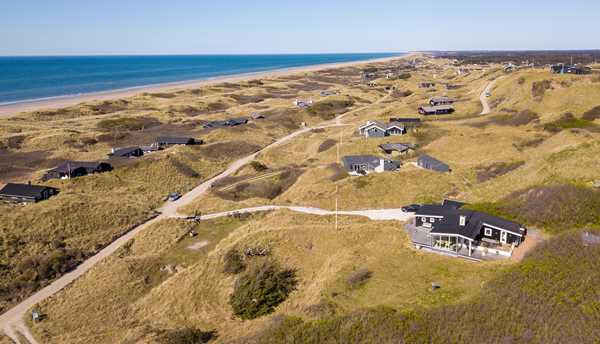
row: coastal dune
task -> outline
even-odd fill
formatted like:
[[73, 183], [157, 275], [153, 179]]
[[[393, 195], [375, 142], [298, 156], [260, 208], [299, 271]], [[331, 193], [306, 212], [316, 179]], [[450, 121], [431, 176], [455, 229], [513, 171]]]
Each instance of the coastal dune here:
[[119, 99], [134, 96], [143, 92], [160, 92], [181, 90], [202, 87], [220, 83], [232, 83], [250, 80], [260, 78], [270, 78], [299, 73], [317, 71], [331, 68], [335, 68], [365, 64], [365, 63], [384, 62], [413, 55], [413, 53], [409, 53], [396, 56], [348, 62], [331, 63], [289, 68], [277, 69], [261, 72], [230, 75], [208, 79], [194, 80], [159, 84], [107, 91], [70, 96], [58, 97], [49, 99], [26, 101], [10, 104], [0, 105], [0, 117], [10, 117], [25, 112], [43, 110], [51, 110], [80, 104], [86, 102], [101, 101]]

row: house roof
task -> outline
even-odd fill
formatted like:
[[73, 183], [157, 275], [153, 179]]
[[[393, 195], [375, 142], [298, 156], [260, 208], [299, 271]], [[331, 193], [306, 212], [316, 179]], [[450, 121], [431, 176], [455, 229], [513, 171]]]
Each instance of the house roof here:
[[444, 199], [442, 203], [442, 206], [451, 208], [458, 209], [462, 208], [465, 204], [466, 203], [454, 200]]
[[195, 138], [191, 137], [186, 137], [166, 136], [160, 136], [162, 137], [157, 137], [155, 140], [156, 143], [171, 144], [187, 144], [195, 142]]
[[0, 195], [11, 196], [15, 196], [33, 198], [40, 196], [43, 191], [49, 189], [54, 189], [50, 187], [36, 185], [24, 184], [9, 183], [3, 187], [0, 191]]
[[423, 111], [428, 112], [436, 112], [441, 110], [445, 111], [454, 109], [453, 108], [453, 107], [449, 105], [441, 105], [437, 106], [422, 106], [420, 107]]
[[393, 117], [395, 118], [390, 118], [390, 122], [405, 123], [421, 123], [421, 119], [419, 118], [403, 118]]
[[127, 147], [114, 149], [114, 150], [111, 154], [115, 156], [122, 156], [127, 155], [135, 151], [140, 149], [141, 148], [137, 146], [133, 146], [131, 147]]
[[383, 131], [386, 131], [387, 129], [387, 125], [379, 121], [368, 121], [367, 123], [359, 127], [359, 130], [363, 130], [374, 126]]
[[452, 102], [456, 101], [454, 99], [447, 96], [436, 96], [431, 98], [430, 101], [435, 102]]
[[379, 165], [381, 159], [378, 157], [370, 155], [352, 155], [350, 156], [343, 156], [342, 160], [343, 165], [347, 168], [349, 168], [353, 165], [368, 165], [371, 169]]
[[419, 162], [421, 162], [426, 163], [430, 165], [441, 165], [448, 166], [448, 165], [428, 155], [422, 155], [418, 158]]
[[79, 168], [92, 169], [96, 169], [102, 165], [108, 163], [97, 161], [67, 161], [48, 171], [50, 172], [69, 173], [69, 172]]
[[404, 125], [398, 122], [391, 122], [387, 124], [386, 130], [388, 130], [392, 128], [398, 128], [404, 130]]
[[414, 146], [410, 144], [396, 143], [385, 143], [387, 144], [383, 144], [379, 145], [380, 148], [385, 151], [393, 151], [404, 152], [410, 149], [414, 149]]
[[[418, 216], [443, 216], [443, 220], [433, 224], [432, 233], [439, 234], [457, 234], [474, 239], [480, 232], [483, 225], [485, 224], [502, 229], [517, 235], [524, 235], [525, 233], [520, 224], [479, 211], [465, 210], [443, 205], [422, 205], [415, 215]], [[466, 226], [459, 226], [461, 216], [465, 216], [466, 220]]]

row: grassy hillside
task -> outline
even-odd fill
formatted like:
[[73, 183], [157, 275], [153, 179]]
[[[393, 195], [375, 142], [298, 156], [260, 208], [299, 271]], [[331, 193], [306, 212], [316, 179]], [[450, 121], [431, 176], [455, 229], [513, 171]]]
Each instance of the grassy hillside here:
[[[248, 154], [307, 122], [310, 126], [336, 114], [384, 99], [373, 106], [344, 117], [345, 126], [317, 129], [260, 154], [257, 159], [217, 185], [181, 212], [214, 212], [267, 204], [300, 205], [334, 209], [336, 198], [340, 209], [398, 208], [414, 202], [437, 202], [446, 197], [467, 201], [470, 207], [512, 218], [539, 232], [546, 242], [525, 254], [525, 259], [475, 263], [414, 250], [400, 222], [341, 217], [336, 231], [333, 218], [302, 215], [286, 211], [194, 223], [172, 220], [158, 223], [64, 291], [39, 306], [48, 319], [30, 326], [35, 335], [49, 343], [164, 343], [171, 337], [212, 335], [214, 342], [367, 343], [505, 343], [590, 343], [599, 336], [600, 310], [598, 303], [598, 246], [583, 246], [580, 231], [600, 228], [598, 210], [600, 195], [591, 183], [599, 179], [597, 157], [600, 152], [599, 116], [600, 84], [591, 76], [558, 76], [541, 69], [525, 69], [506, 75], [499, 66], [461, 71], [445, 59], [417, 58], [415, 66], [396, 64], [369, 64], [369, 71], [393, 69], [411, 76], [390, 80], [379, 77], [377, 87], [366, 87], [356, 66], [235, 85], [227, 84], [171, 94], [141, 95], [130, 100], [131, 111], [106, 115], [92, 109], [80, 118], [83, 127], [121, 142], [172, 125], [197, 133], [211, 144], [203, 147], [177, 148], [120, 167], [112, 174], [54, 183], [65, 191], [50, 202], [15, 210], [14, 215], [5, 215], [13, 237], [26, 224], [56, 215], [63, 209], [90, 211], [85, 203], [75, 207], [74, 195], [86, 195], [99, 214], [86, 219], [97, 232], [68, 226], [69, 218], [47, 223], [40, 232], [58, 234], [53, 228], [66, 226], [67, 234], [60, 252], [78, 248], [84, 254], [120, 231], [123, 226], [150, 213], [168, 190], [184, 191], [222, 169], [231, 159]], [[355, 134], [358, 126], [369, 120], [416, 116], [416, 108], [433, 96], [446, 94], [458, 99], [455, 115], [428, 117], [417, 131], [401, 137], [366, 139]], [[401, 171], [349, 178], [339, 164], [339, 157], [352, 154], [383, 155], [377, 145], [388, 142], [416, 143], [418, 152], [402, 157]], [[203, 120], [223, 118], [225, 107], [227, 116], [262, 110], [268, 118], [241, 127], [207, 131], [197, 129]], [[9, 154], [21, 153], [24, 160], [42, 148], [32, 142], [62, 140], [30, 134], [23, 121], [23, 131], [5, 135]], [[247, 321], [234, 314], [250, 314], [237, 306], [264, 302], [262, 296], [274, 293], [275, 307], [265, 315]], [[453, 172], [442, 174], [417, 168], [414, 163], [423, 152], [449, 164]], [[490, 115], [481, 116], [480, 92], [494, 79]], [[294, 288], [281, 290], [271, 277], [274, 271], [293, 272]], [[66, 110], [58, 115], [54, 136], [63, 137], [66, 123], [74, 125], [74, 115]], [[313, 112], [296, 109], [291, 104], [294, 98], [313, 99], [319, 105]], [[238, 251], [243, 269], [225, 269], [225, 260]], [[252, 292], [235, 293], [254, 297], [232, 302], [231, 295], [241, 284]], [[113, 121], [99, 126], [99, 121], [114, 117], [136, 117], [136, 121]], [[386, 84], [411, 93], [386, 96]], [[419, 83], [428, 79], [437, 83], [435, 89], [419, 89]], [[37, 232], [28, 230], [25, 252], [36, 252], [29, 243]], [[340, 95], [320, 97], [321, 89], [340, 89]], [[244, 252], [267, 248], [267, 256], [246, 256]], [[100, 222], [105, 211], [115, 213], [108, 227]], [[117, 199], [126, 199], [131, 208], [115, 210]], [[76, 143], [93, 134], [83, 130], [72, 138]], [[139, 110], [150, 106], [160, 110], [150, 113]], [[184, 235], [191, 230], [199, 232], [194, 238]], [[111, 202], [98, 196], [109, 194]], [[123, 107], [121, 103], [103, 107]]]

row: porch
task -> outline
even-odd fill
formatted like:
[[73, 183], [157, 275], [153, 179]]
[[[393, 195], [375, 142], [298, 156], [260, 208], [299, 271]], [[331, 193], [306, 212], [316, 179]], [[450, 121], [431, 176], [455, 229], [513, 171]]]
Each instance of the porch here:
[[510, 257], [512, 252], [512, 247], [503, 247], [507, 245], [501, 245], [495, 246], [490, 243], [477, 241], [473, 241], [460, 237], [444, 235], [431, 234], [431, 228], [417, 226], [412, 222], [408, 222], [405, 226], [411, 240], [417, 249], [425, 249], [432, 252], [476, 261], [505, 259]]

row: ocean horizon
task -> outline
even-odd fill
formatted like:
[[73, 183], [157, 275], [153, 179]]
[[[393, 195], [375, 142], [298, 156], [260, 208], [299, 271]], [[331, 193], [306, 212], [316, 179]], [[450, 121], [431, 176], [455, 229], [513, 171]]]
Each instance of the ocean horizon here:
[[403, 53], [346, 53], [342, 54], [284, 54], [262, 55], [102, 55], [60, 56], [0, 56], [0, 105], [5, 105], [71, 97], [90, 94], [123, 90], [198, 80], [206, 80], [222, 77], [300, 67], [333, 63], [354, 62], [402, 55]]

